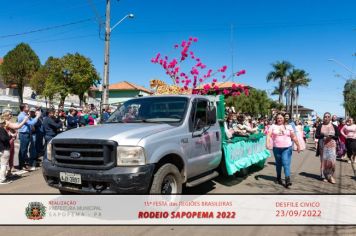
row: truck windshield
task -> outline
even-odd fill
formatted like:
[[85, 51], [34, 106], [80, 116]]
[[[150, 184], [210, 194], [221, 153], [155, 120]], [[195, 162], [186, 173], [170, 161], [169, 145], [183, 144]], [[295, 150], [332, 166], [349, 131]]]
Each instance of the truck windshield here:
[[187, 107], [188, 102], [188, 98], [182, 97], [151, 97], [149, 98], [143, 98], [133, 99], [126, 102], [115, 111], [105, 123], [169, 123], [178, 123], [182, 121], [184, 117]]

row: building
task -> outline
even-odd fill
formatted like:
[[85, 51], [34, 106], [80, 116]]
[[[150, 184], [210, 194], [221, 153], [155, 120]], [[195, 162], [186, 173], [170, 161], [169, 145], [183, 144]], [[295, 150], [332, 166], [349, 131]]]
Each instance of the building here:
[[[109, 104], [113, 105], [117, 105], [126, 101], [132, 98], [145, 96], [149, 96], [153, 94], [153, 92], [146, 88], [127, 81], [123, 81], [121, 82], [109, 85]], [[95, 97], [96, 99], [101, 100], [101, 95], [102, 93], [101, 88], [92, 88], [93, 93], [94, 91]]]
[[[314, 110], [309, 108], [304, 107], [300, 105], [298, 105], [298, 110], [300, 120], [301, 119], [306, 119], [311, 120]], [[294, 113], [298, 112], [297, 111], [297, 106], [293, 106], [293, 109]], [[297, 116], [296, 114], [294, 115]], [[296, 117], [294, 117], [296, 118], [298, 117]]]
[[[18, 90], [16, 84], [6, 85], [3, 81], [0, 73], [0, 114], [5, 109], [9, 109], [15, 112], [16, 114], [19, 110], [18, 97]], [[33, 96], [34, 92], [29, 85], [25, 85], [23, 93], [23, 101], [31, 106], [36, 106], [49, 107], [49, 102], [45, 98], [37, 96]], [[79, 107], [79, 97], [76, 95], [69, 95], [66, 99], [64, 104], [65, 108], [69, 108], [72, 104]], [[100, 101], [89, 96], [87, 98], [87, 103], [92, 104], [98, 107], [100, 106]], [[52, 105], [58, 108], [59, 102], [59, 98], [55, 97]], [[0, 57], [0, 66], [3, 61]]]

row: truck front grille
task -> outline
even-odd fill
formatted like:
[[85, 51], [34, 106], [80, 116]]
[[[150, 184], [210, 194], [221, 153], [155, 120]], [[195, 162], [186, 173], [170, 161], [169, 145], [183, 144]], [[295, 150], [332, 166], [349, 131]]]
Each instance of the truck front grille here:
[[112, 141], [94, 140], [63, 139], [55, 139], [52, 141], [53, 147], [53, 154], [55, 162], [58, 166], [73, 168], [98, 169], [107, 169], [112, 167], [116, 162], [116, 153], [117, 143]]

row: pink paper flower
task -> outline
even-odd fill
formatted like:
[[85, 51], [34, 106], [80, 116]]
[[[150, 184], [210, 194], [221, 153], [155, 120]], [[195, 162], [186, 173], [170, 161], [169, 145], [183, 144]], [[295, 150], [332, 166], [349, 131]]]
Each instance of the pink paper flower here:
[[194, 39], [193, 37], [193, 42], [197, 42], [198, 40], [199, 39], [195, 37]]
[[236, 76], [239, 76], [244, 74], [247, 72], [244, 70], [240, 70], [242, 71], [238, 71], [236, 74]]
[[212, 81], [214, 82], [212, 83], [216, 83], [217, 81], [218, 80], [214, 78]]
[[204, 87], [204, 90], [210, 90], [211, 86], [209, 84], [205, 84], [207, 85], [204, 85], [203, 89]]
[[225, 72], [227, 68], [227, 66], [225, 64], [223, 67], [218, 70], [221, 72]]
[[175, 44], [174, 47], [176, 49], [180, 46], [177, 44]]

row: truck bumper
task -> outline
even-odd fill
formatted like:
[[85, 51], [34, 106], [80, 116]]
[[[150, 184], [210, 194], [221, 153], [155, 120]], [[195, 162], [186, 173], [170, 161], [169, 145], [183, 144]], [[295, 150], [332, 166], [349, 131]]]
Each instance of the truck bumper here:
[[[123, 167], [115, 167], [108, 170], [97, 170], [77, 169], [65, 168], [54, 165], [46, 159], [43, 162], [43, 166], [42, 170], [44, 178], [49, 186], [65, 191], [76, 193], [92, 194], [96, 194], [100, 193], [105, 194], [113, 194], [117, 193], [126, 194], [148, 194], [154, 170], [154, 164], [148, 164], [143, 166]], [[69, 173], [80, 174], [82, 183], [81, 185], [62, 182], [60, 180], [60, 172], [65, 172]]]

